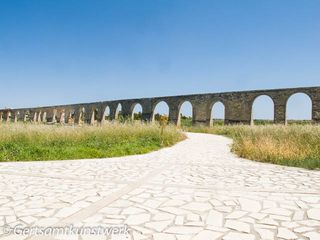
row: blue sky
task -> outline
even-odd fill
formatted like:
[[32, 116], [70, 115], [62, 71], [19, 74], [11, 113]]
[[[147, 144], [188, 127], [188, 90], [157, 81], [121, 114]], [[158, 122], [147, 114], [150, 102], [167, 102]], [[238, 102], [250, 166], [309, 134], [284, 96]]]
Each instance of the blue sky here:
[[[206, 1], [170, 0], [120, 1], [86, 0], [42, 0], [2, 0], [0, 4], [0, 80], [1, 86], [0, 107], [23, 107], [142, 97], [239, 90], [320, 85], [320, 66], [320, 0], [246, 0]], [[298, 100], [293, 108], [293, 114], [300, 116], [306, 114], [306, 108]], [[265, 107], [259, 115], [266, 115]], [[260, 106], [266, 106], [264, 101]]]

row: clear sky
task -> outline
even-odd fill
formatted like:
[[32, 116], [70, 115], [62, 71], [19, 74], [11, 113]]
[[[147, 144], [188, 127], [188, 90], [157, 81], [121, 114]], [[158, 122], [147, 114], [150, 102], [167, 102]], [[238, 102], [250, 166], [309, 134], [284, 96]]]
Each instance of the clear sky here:
[[[291, 87], [320, 85], [320, 0], [228, 0], [224, 1], [216, 0], [152, 0], [127, 1], [87, 0], [1, 0], [0, 5], [0, 81], [1, 85], [0, 108], [9, 107], [23, 107], [145, 97], [238, 90]], [[303, 114], [305, 107], [294, 107], [295, 115]]]

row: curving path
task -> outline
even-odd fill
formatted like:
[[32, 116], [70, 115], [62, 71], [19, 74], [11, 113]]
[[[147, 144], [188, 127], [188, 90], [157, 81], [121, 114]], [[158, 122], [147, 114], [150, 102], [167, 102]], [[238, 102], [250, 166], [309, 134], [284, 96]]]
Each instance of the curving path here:
[[123, 239], [186, 240], [190, 239], [201, 240], [222, 239], [226, 240], [277, 239], [320, 239], [320, 171], [310, 171], [298, 168], [292, 168], [260, 163], [238, 158], [229, 151], [231, 140], [221, 136], [201, 134], [187, 133], [188, 139], [170, 148], [163, 149], [149, 154], [107, 159], [18, 163], [0, 163], [0, 226], [13, 227], [19, 224], [26, 226], [107, 226], [111, 224], [119, 225], [126, 224], [130, 227], [131, 235], [115, 235], [108, 238], [104, 237], [85, 236], [27, 237], [20, 235], [2, 235], [4, 230], [0, 228], [0, 239], [69, 239]]

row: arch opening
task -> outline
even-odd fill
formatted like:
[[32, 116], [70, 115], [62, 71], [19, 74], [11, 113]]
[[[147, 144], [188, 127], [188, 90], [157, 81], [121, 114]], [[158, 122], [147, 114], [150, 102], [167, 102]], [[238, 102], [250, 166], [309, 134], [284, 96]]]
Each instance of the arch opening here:
[[142, 112], [143, 110], [141, 104], [137, 103], [136, 103], [133, 108], [131, 118], [133, 119], [131, 120], [137, 121], [141, 121], [142, 119]]
[[63, 110], [65, 109], [61, 110], [60, 115], [59, 123], [62, 124], [66, 123], [65, 122], [65, 110]]
[[16, 122], [20, 121], [20, 113], [18, 110], [16, 113], [15, 111], [14, 118], [14, 122]]
[[34, 111], [33, 116], [32, 122], [35, 123], [36, 123], [38, 118], [37, 119], [38, 114], [39, 113], [35, 112]]
[[11, 122], [12, 120], [12, 115], [11, 111], [8, 111], [7, 116], [7, 122]]
[[111, 111], [109, 106], [106, 106], [105, 110], [104, 111], [103, 120], [111, 120]]
[[224, 104], [220, 101], [218, 101], [214, 103], [211, 109], [210, 122], [210, 126], [215, 125], [223, 125], [225, 120], [225, 108]]
[[122, 110], [122, 106], [120, 102], [117, 106], [115, 113], [115, 119], [120, 120], [124, 119], [123, 118]]
[[68, 114], [67, 121], [68, 124], [74, 124], [75, 122], [75, 110], [70, 110]]
[[79, 121], [78, 119], [79, 122], [77, 123], [81, 125], [85, 123], [85, 109], [83, 106], [81, 109], [80, 107], [79, 114]]
[[26, 111], [24, 115], [24, 117], [23, 121], [25, 122], [29, 122], [31, 120], [30, 117], [30, 111]]
[[46, 123], [47, 121], [47, 112], [43, 112], [42, 117], [42, 122]]
[[39, 111], [37, 117], [37, 122], [40, 122], [38, 123], [42, 122], [42, 113], [43, 112]]
[[289, 124], [300, 124], [311, 123], [312, 117], [312, 101], [310, 97], [307, 94], [303, 93], [295, 93], [290, 96], [287, 101], [286, 108], [286, 122]]
[[97, 124], [98, 120], [99, 109], [95, 107], [93, 107], [91, 111], [91, 115], [90, 122], [91, 125]]
[[256, 125], [261, 125], [272, 124], [274, 121], [274, 103], [273, 99], [269, 96], [265, 95], [261, 95], [257, 97], [256, 97], [252, 104], [251, 115], [251, 124]]
[[177, 124], [178, 126], [187, 127], [191, 127], [193, 123], [193, 109], [192, 105], [190, 101], [184, 101], [181, 105], [179, 110], [179, 114]]
[[159, 101], [161, 102], [157, 103], [155, 107], [153, 112], [152, 119], [153, 122], [168, 123], [169, 117], [169, 108], [168, 104], [164, 101]]

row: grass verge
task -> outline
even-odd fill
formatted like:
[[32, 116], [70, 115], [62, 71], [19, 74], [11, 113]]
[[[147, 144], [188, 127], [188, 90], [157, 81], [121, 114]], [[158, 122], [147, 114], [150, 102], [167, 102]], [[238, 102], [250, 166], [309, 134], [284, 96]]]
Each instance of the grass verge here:
[[160, 126], [153, 124], [131, 123], [119, 124], [121, 123], [108, 123], [102, 126], [77, 126], [41, 125], [12, 123], [14, 124], [0, 124], [0, 161], [33, 161], [74, 159], [95, 158], [100, 158], [120, 156], [145, 153], [159, 149], [163, 147], [170, 146], [183, 139], [184, 137], [183, 133], [172, 126], [166, 126], [162, 132]]
[[287, 126], [281, 125], [269, 125], [255, 126], [235, 125], [233, 126], [215, 126], [211, 128], [205, 127], [197, 127], [185, 128], [187, 131], [208, 133], [224, 135], [230, 137], [234, 140], [232, 151], [241, 157], [258, 161], [290, 166], [300, 167], [310, 169], [320, 169], [320, 126], [312, 125], [291, 125]]

